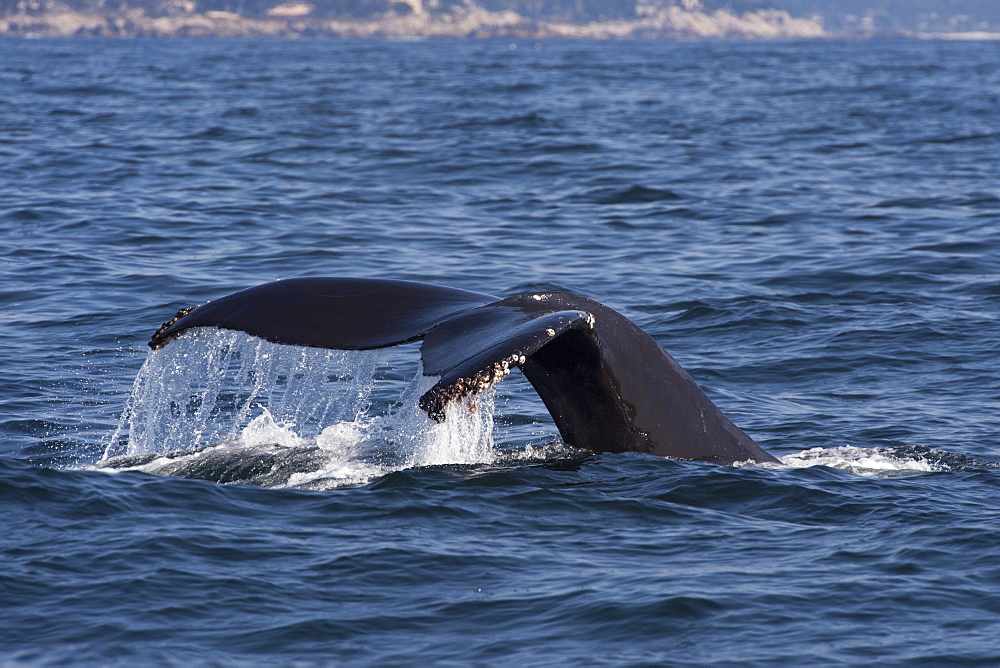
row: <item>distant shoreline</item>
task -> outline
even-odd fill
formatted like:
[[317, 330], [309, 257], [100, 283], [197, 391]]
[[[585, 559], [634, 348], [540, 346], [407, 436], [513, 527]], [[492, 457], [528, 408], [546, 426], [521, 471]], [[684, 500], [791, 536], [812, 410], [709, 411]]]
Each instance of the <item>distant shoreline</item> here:
[[287, 2], [273, 8], [265, 17], [249, 17], [226, 11], [184, 12], [152, 17], [141, 7], [126, 7], [118, 12], [88, 13], [65, 8], [53, 11], [0, 15], [0, 37], [223, 38], [306, 38], [420, 40], [442, 38], [479, 39], [497, 38], [531, 40], [558, 39], [606, 40], [719, 38], [730, 39], [853, 39], [886, 38], [962, 41], [1000, 40], [1000, 32], [979, 31], [945, 32], [876, 31], [851, 33], [825, 31], [820, 17], [797, 18], [782, 10], [760, 10], [738, 14], [723, 10], [710, 12], [669, 7], [637, 18], [576, 23], [527, 18], [511, 11], [493, 12], [474, 6], [447, 12], [389, 13], [364, 19], [319, 18], [309, 15], [313, 6], [302, 2]]
[[711, 12], [692, 11], [671, 7], [631, 19], [574, 23], [527, 18], [510, 11], [492, 12], [475, 6], [439, 13], [417, 12], [401, 15], [391, 13], [366, 19], [319, 18], [307, 15], [310, 5], [303, 3], [286, 3], [272, 9], [268, 16], [254, 18], [223, 11], [193, 12], [151, 17], [141, 8], [130, 8], [114, 13], [87, 13], [70, 10], [0, 15], [0, 36], [43, 37], [97, 36], [104, 37], [214, 37], [218, 38], [251, 37], [299, 38], [308, 37], [416, 39], [439, 38], [590, 39], [743, 38], [750, 39], [816, 38], [828, 36], [817, 18], [796, 18], [783, 11], [765, 10], [736, 14], [723, 10]]

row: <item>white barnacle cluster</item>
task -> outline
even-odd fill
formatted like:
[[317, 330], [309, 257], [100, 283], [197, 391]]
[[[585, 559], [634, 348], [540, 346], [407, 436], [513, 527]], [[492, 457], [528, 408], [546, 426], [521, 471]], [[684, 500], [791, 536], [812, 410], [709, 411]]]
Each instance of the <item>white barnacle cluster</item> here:
[[468, 396], [478, 394], [487, 390], [510, 374], [512, 368], [522, 364], [526, 361], [526, 356], [515, 352], [467, 378], [459, 378], [447, 386], [433, 388], [422, 396], [419, 401], [420, 407], [426, 411], [430, 417], [439, 422], [443, 421], [445, 417], [445, 408], [448, 404], [462, 400]]

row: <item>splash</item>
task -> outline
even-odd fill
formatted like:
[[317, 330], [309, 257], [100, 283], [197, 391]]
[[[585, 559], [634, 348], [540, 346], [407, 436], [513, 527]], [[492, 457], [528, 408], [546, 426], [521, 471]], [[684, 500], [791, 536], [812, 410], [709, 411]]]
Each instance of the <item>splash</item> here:
[[122, 417], [98, 467], [104, 469], [137, 469], [152, 473], [281, 487], [325, 488], [361, 484], [394, 470], [421, 466], [490, 464], [496, 460], [494, 441], [494, 394], [492, 390], [449, 405], [444, 422], [434, 422], [418, 405], [418, 399], [437, 379], [424, 376], [417, 361], [405, 357], [406, 350], [340, 351], [275, 344], [234, 331], [203, 328], [191, 330], [161, 350], [152, 351], [138, 374]]

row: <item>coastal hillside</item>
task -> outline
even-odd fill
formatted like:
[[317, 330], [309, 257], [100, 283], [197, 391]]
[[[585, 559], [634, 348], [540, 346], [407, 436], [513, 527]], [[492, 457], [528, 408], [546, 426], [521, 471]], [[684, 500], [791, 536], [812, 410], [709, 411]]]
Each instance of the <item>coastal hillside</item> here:
[[211, 36], [234, 37], [268, 36], [283, 37], [452, 37], [577, 38], [604, 39], [694, 37], [801, 38], [829, 36], [895, 36], [932, 35], [988, 37], [1000, 33], [1000, 2], [991, 0], [743, 0], [51, 0], [0, 0], [0, 34], [35, 36], [141, 36], [156, 37]]

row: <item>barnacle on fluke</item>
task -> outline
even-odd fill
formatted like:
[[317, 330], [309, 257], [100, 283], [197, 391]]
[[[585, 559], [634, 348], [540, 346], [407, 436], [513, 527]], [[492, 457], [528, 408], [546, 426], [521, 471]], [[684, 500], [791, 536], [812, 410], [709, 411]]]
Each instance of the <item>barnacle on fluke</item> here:
[[160, 336], [170, 328], [182, 318], [195, 310], [199, 306], [190, 306], [192, 307], [183, 308], [178, 311], [173, 318], [163, 323], [161, 327], [152, 335], [149, 346], [156, 350], [166, 344], [169, 340]]
[[190, 327], [215, 327], [238, 330], [281, 344], [355, 350], [382, 348], [420, 340], [424, 375], [439, 378], [435, 385], [419, 399], [419, 405], [433, 420], [444, 421], [448, 405], [488, 389], [507, 376], [512, 368], [519, 366], [548, 409], [565, 442], [596, 452], [640, 451], [673, 458], [711, 461], [726, 464], [742, 461], [777, 462], [728, 419], [666, 351], [657, 342], [624, 316], [596, 301], [568, 293], [536, 292], [500, 299], [479, 293], [406, 281], [344, 278], [303, 278], [275, 282], [253, 287], [179, 313], [155, 332], [149, 346], [158, 349]]
[[436, 385], [420, 397], [419, 405], [430, 417], [439, 422], [445, 420], [445, 410], [448, 404], [460, 401], [471, 395], [480, 393], [488, 389], [508, 376], [512, 368], [525, 361], [525, 356], [515, 353], [508, 358], [501, 360], [467, 378], [459, 378], [449, 384], [442, 386]]

